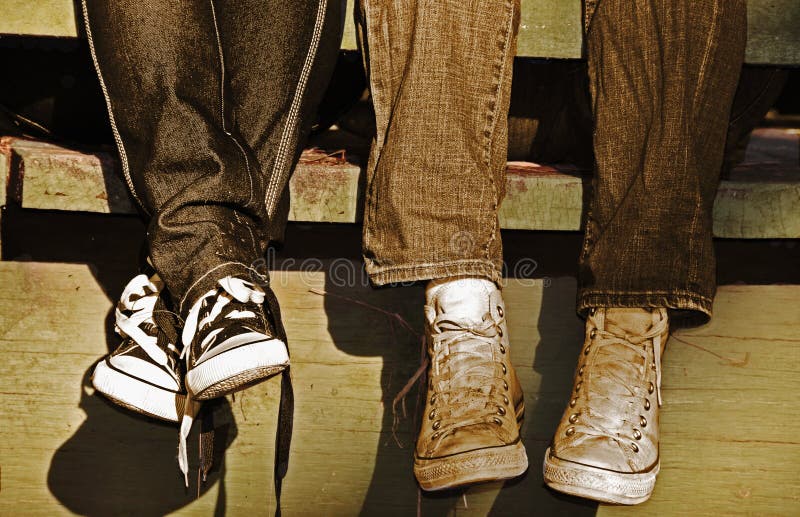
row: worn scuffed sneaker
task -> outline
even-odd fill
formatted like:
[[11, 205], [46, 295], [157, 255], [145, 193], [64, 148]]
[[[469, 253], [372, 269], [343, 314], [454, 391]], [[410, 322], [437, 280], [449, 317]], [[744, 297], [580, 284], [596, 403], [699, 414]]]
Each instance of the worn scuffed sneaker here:
[[586, 325], [585, 341], [576, 370], [572, 395], [544, 460], [544, 479], [547, 485], [558, 491], [603, 502], [622, 504], [638, 504], [648, 499], [653, 491], [660, 464], [659, 449], [659, 409], [661, 405], [661, 356], [668, 337], [668, 317], [666, 309], [598, 309], [591, 310]]
[[227, 277], [220, 280], [217, 288], [204, 294], [191, 308], [185, 324], [182, 336], [187, 367], [186, 386], [193, 399], [204, 400], [222, 396], [245, 388], [268, 378], [284, 370], [290, 364], [286, 344], [277, 337], [273, 322], [264, 306], [265, 294], [262, 288], [246, 280], [235, 277]]
[[[171, 314], [160, 306], [159, 297], [161, 286], [160, 280], [141, 274], [132, 279], [125, 288], [115, 311], [116, 321], [115, 330], [123, 338], [118, 348], [97, 364], [92, 376], [92, 382], [96, 390], [119, 405], [145, 415], [173, 422], [177, 422], [183, 414], [186, 396], [179, 357], [178, 333]], [[154, 319], [154, 311], [163, 310], [167, 317], [158, 317], [159, 325]]]
[[429, 491], [446, 489], [473, 483], [514, 478], [524, 473], [529, 465], [519, 431], [524, 410], [523, 393], [511, 363], [504, 304], [499, 289], [491, 281], [474, 278], [464, 278], [431, 284], [426, 293], [425, 314], [429, 360], [427, 401], [414, 456], [414, 472], [421, 488]]

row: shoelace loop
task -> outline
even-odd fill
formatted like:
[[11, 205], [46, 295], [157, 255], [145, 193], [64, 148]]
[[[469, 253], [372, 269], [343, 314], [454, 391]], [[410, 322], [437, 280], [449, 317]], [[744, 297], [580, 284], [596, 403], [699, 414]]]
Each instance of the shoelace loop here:
[[[488, 345], [493, 350], [499, 346], [503, 350], [503, 345], [497, 341], [502, 337], [501, 318], [498, 322], [489, 315], [480, 323], [456, 321], [446, 314], [438, 315], [432, 325], [435, 332], [432, 346], [431, 381], [436, 385], [441, 374], [441, 365], [446, 362], [450, 371], [448, 388], [434, 392], [433, 415], [439, 423], [436, 430], [441, 439], [458, 428], [494, 421], [497, 417], [507, 414], [505, 407], [507, 398], [498, 387], [504, 379], [496, 373], [501, 371], [502, 366], [496, 366], [492, 351], [491, 367], [487, 367], [484, 345]], [[477, 363], [453, 373], [452, 364], [459, 366], [460, 359], [467, 359], [470, 355], [479, 357]], [[485, 385], [476, 384], [475, 377], [486, 379]], [[446, 404], [439, 403], [446, 399]]]
[[[626, 436], [630, 429], [634, 429], [634, 435], [641, 423], [641, 416], [635, 412], [620, 419], [618, 411], [620, 407], [636, 408], [639, 397], [637, 389], [644, 390], [645, 386], [629, 386], [630, 379], [626, 379], [604, 367], [599, 363], [595, 365], [595, 372], [602, 372], [602, 378], [611, 380], [613, 385], [624, 388], [627, 393], [607, 393], [597, 388], [603, 385], [599, 378], [594, 380], [591, 400], [587, 398], [581, 413], [586, 413], [571, 424], [572, 429], [586, 435], [606, 437], [618, 441], [619, 436]], [[589, 316], [589, 324], [594, 326], [595, 333], [589, 346], [595, 348], [595, 354], [599, 354], [599, 350], [612, 346], [621, 346], [642, 358], [643, 368], [649, 368], [647, 347], [652, 346], [656, 377], [655, 388], [658, 405], [662, 406], [661, 385], [661, 337], [666, 332], [668, 323], [666, 318], [661, 318], [644, 334], [632, 336], [626, 334], [622, 335], [601, 329], [594, 317]], [[627, 361], [616, 365], [625, 368], [637, 368]]]

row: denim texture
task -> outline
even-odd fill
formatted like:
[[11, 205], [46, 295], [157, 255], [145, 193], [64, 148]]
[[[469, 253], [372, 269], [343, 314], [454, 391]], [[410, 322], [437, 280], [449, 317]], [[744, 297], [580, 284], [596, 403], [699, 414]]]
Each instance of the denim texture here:
[[335, 0], [280, 1], [270, 0], [184, 0], [176, 3], [153, 0], [84, 0], [85, 27], [109, 109], [126, 180], [137, 202], [150, 219], [147, 235], [150, 258], [184, 316], [195, 299], [215, 286], [218, 279], [228, 275], [255, 277], [265, 272], [252, 269], [252, 264], [264, 255], [269, 238], [281, 234], [286, 212], [287, 182], [335, 64], [341, 38], [342, 2]]
[[716, 287], [712, 229], [712, 209], [719, 182], [730, 112], [744, 56], [746, 37], [746, 2], [742, 0], [599, 0], [592, 15], [586, 40], [594, 122], [595, 174], [579, 269], [578, 311], [584, 314], [590, 307], [663, 307], [688, 311], [700, 316], [710, 316]]
[[367, 271], [375, 285], [471, 274], [499, 281], [502, 268], [502, 248], [497, 211], [504, 195], [507, 142], [507, 119], [520, 6], [518, 0], [488, 2], [455, 0], [406, 0], [402, 1], [360, 0], [357, 18], [375, 112], [377, 130], [366, 172], [363, 248]]
[[[746, 2], [742, 0], [597, 0], [585, 2], [586, 41], [591, 99], [595, 170], [584, 243], [579, 262], [578, 311], [584, 313], [589, 307], [665, 307], [709, 317], [715, 288], [711, 211], [719, 179], [731, 106], [743, 60], [746, 36]], [[408, 0], [401, 2], [361, 1], [358, 15], [376, 115], [377, 133], [368, 167], [363, 252], [372, 281], [378, 285], [466, 274], [499, 280], [502, 253], [496, 213], [504, 194], [508, 104], [518, 5], [511, 1], [482, 2]]]

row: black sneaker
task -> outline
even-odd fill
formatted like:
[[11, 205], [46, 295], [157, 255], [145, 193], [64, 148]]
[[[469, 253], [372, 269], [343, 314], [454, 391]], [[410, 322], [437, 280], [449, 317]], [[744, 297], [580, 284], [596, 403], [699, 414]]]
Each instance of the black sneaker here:
[[187, 364], [186, 386], [193, 399], [204, 400], [223, 396], [262, 381], [284, 370], [290, 364], [286, 344], [277, 336], [275, 328], [264, 308], [265, 292], [257, 285], [237, 277], [227, 277], [219, 281], [219, 287], [203, 295], [192, 307], [187, 318], [182, 337]]
[[[160, 280], [141, 274], [131, 280], [125, 288], [116, 310], [116, 330], [123, 339], [117, 349], [99, 362], [93, 373], [92, 382], [97, 391], [119, 405], [145, 415], [177, 423], [183, 415], [186, 398], [179, 356], [177, 333], [172, 315], [162, 307], [159, 294], [161, 286]], [[158, 314], [154, 321], [154, 311]]]

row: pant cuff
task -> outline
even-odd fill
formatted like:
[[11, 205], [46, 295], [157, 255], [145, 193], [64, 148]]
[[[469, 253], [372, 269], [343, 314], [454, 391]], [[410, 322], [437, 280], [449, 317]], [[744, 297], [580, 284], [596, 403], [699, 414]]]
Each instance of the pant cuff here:
[[268, 278], [255, 269], [241, 262], [224, 262], [212, 267], [198, 279], [194, 281], [180, 300], [177, 300], [180, 317], [185, 318], [193, 304], [204, 294], [218, 287], [218, 281], [228, 276], [233, 276], [245, 279], [263, 287], [267, 286], [269, 282]]
[[387, 266], [376, 266], [367, 260], [366, 269], [373, 284], [379, 286], [389, 284], [411, 282], [459, 276], [473, 276], [486, 278], [499, 285], [502, 277], [502, 273], [500, 267], [490, 261], [469, 259], [445, 262]]
[[666, 291], [618, 292], [580, 289], [578, 293], [577, 310], [580, 315], [585, 317], [590, 309], [594, 307], [602, 308], [613, 307], [638, 308], [666, 308], [671, 309], [672, 316], [688, 320], [692, 323], [705, 323], [712, 315], [713, 298], [697, 294], [693, 292], [680, 290]]

